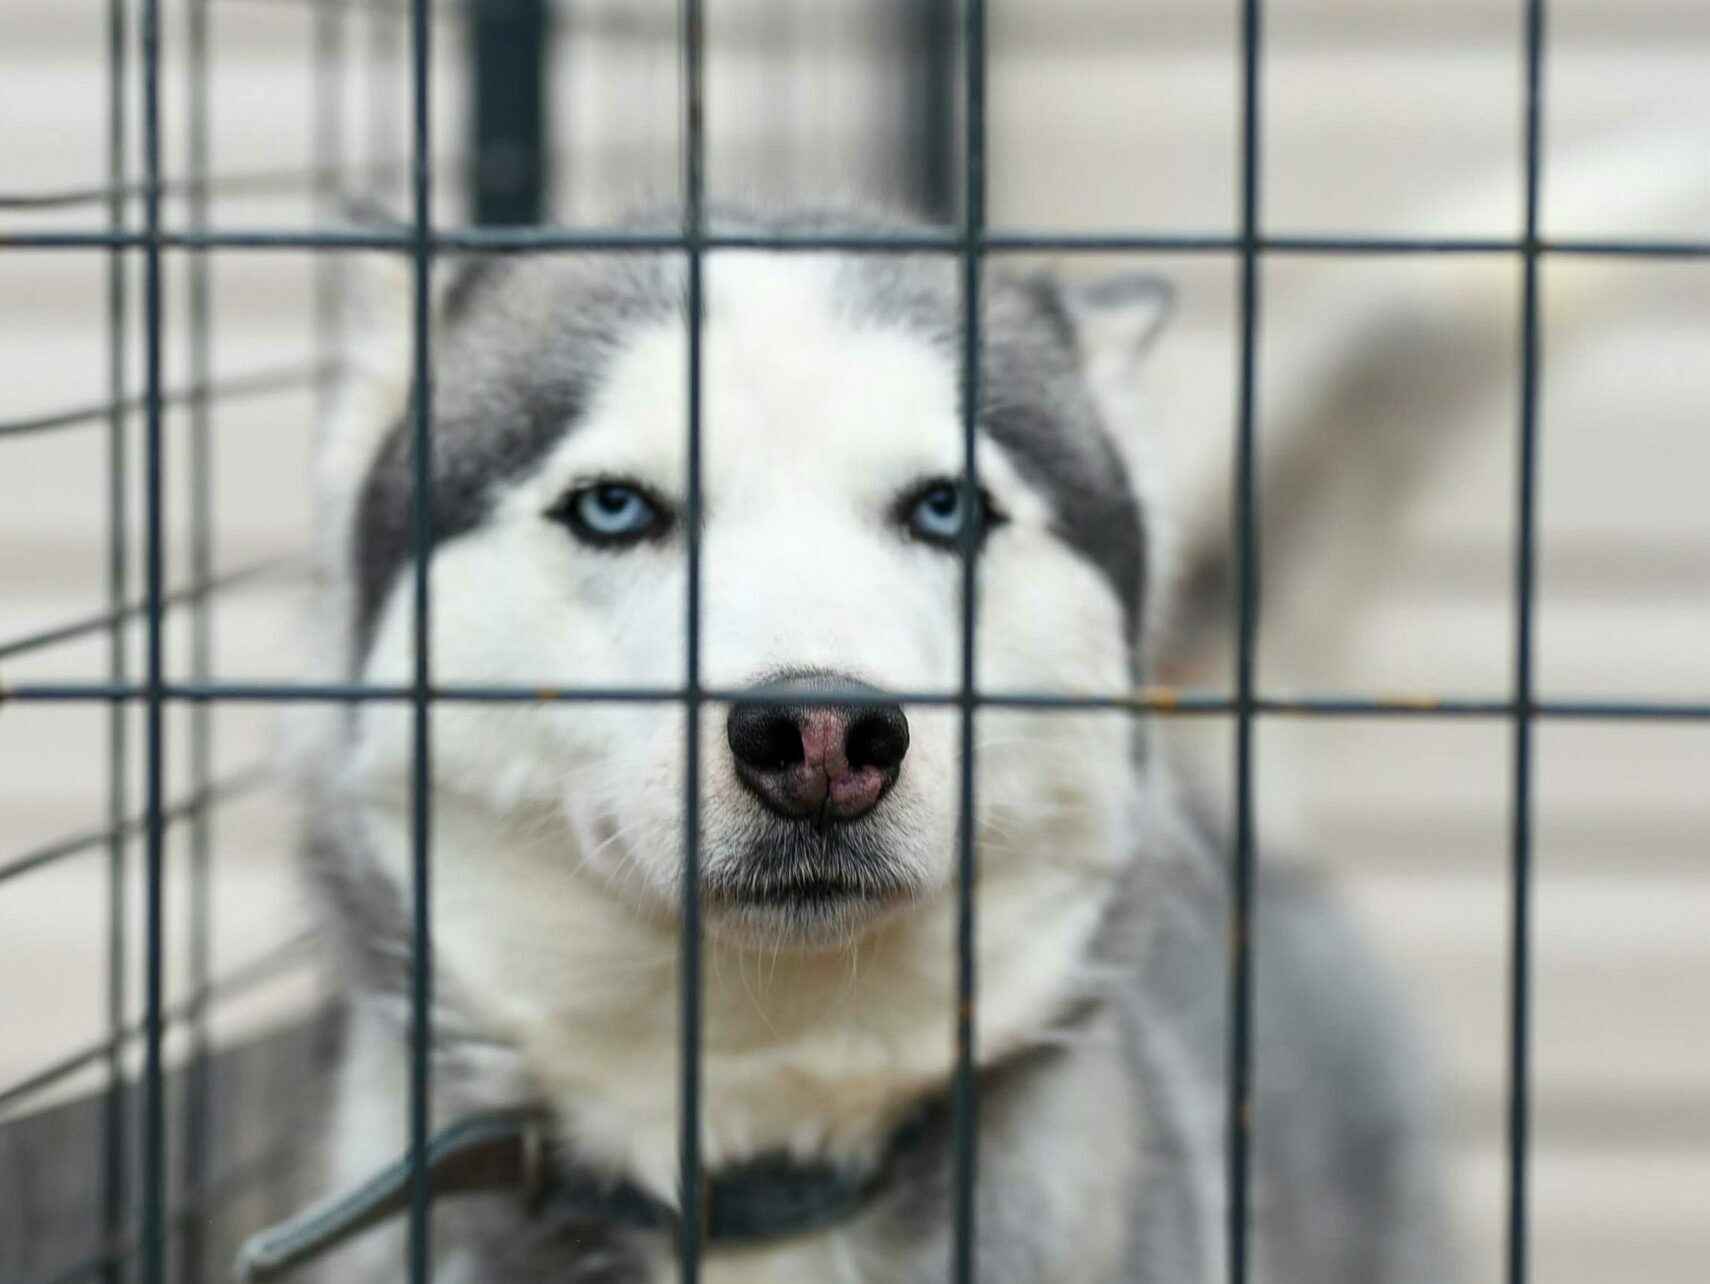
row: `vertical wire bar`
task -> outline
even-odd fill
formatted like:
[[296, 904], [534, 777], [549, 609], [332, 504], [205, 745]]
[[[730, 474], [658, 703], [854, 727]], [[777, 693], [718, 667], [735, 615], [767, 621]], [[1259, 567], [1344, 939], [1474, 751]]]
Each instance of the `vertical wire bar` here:
[[[104, 1242], [117, 1242], [126, 1217], [126, 1088], [123, 1034], [127, 1026], [126, 821], [128, 810], [128, 717], [126, 701], [114, 700], [108, 706], [107, 785], [107, 1015], [109, 1047], [103, 1118], [102, 1230]], [[109, 678], [116, 684], [129, 681], [124, 606], [128, 597], [128, 484], [126, 425], [127, 267], [125, 251], [113, 248], [107, 255], [107, 344], [109, 416], [107, 426], [108, 482], [108, 553], [106, 570], [108, 609], [112, 621], [107, 636]], [[108, 0], [108, 226], [117, 233], [126, 225], [126, 99], [127, 25], [125, 0]], [[110, 1260], [102, 1267], [103, 1284], [121, 1284], [123, 1264]]]
[[1515, 608], [1513, 786], [1511, 827], [1512, 859], [1508, 1074], [1509, 1080], [1508, 1127], [1509, 1156], [1506, 1261], [1508, 1284], [1523, 1284], [1528, 1274], [1528, 1179], [1530, 1116], [1530, 957], [1531, 951], [1533, 718], [1535, 697], [1533, 661], [1536, 554], [1540, 339], [1539, 268], [1543, 109], [1544, 0], [1527, 0], [1525, 27], [1524, 208], [1520, 352], [1521, 378], [1518, 434], [1517, 522], [1514, 576]]
[[[956, 1284], [972, 1284], [976, 1270], [975, 1202], [977, 1111], [975, 1075], [976, 927], [975, 743], [977, 596], [979, 534], [977, 522], [971, 515], [961, 532], [962, 586], [960, 709], [960, 786], [956, 950], [955, 1064], [952, 1127], [954, 1190], [951, 1267]], [[965, 131], [961, 273], [963, 336], [962, 369], [963, 513], [979, 513], [976, 425], [979, 420], [983, 249], [980, 244], [985, 225], [985, 93], [986, 51], [984, 0], [967, 0], [964, 31]]]
[[[210, 815], [206, 800], [212, 777], [212, 703], [198, 700], [189, 711], [188, 739], [191, 809], [187, 818], [189, 851], [189, 1066], [185, 1100], [183, 1172], [184, 1196], [190, 1208], [202, 1207], [210, 1141], [207, 1015], [207, 991], [211, 982]], [[194, 249], [188, 253], [187, 312], [189, 335], [189, 474], [191, 590], [190, 632], [192, 681], [203, 683], [211, 678], [212, 628], [209, 586], [213, 576], [212, 453], [209, 388], [212, 376], [210, 263], [206, 249]], [[208, 0], [190, 0], [187, 17], [187, 141], [189, 222], [195, 230], [205, 230], [209, 220]], [[200, 1217], [184, 1221], [179, 1277], [186, 1284], [195, 1284], [203, 1278], [204, 1239]]]
[[140, 31], [143, 102], [142, 170], [144, 231], [145, 581], [145, 804], [144, 1069], [142, 1124], [140, 1274], [141, 1284], [165, 1284], [166, 1177], [163, 1042], [165, 1028], [164, 919], [164, 839], [163, 559], [162, 390], [163, 306], [161, 219], [160, 0], [143, 0]]
[[701, 473], [704, 146], [704, 20], [700, 0], [684, 0], [685, 159], [684, 173], [687, 339], [686, 547], [684, 845], [681, 894], [682, 915], [680, 1057], [681, 1061], [680, 1162], [680, 1284], [698, 1284], [704, 1215], [700, 1146], [701, 1084], [701, 930], [699, 888], [699, 730], [701, 707], [700, 640], [701, 588]]
[[1234, 490], [1237, 567], [1235, 707], [1235, 842], [1230, 932], [1231, 963], [1229, 1029], [1227, 1224], [1228, 1274], [1232, 1284], [1244, 1284], [1249, 1275], [1249, 1231], [1252, 1112], [1252, 1065], [1254, 901], [1257, 862], [1254, 785], [1254, 684], [1259, 560], [1256, 479], [1256, 381], [1258, 349], [1261, 113], [1261, 0], [1242, 0], [1242, 38], [1238, 412]]
[[431, 32], [429, 0], [410, 0], [410, 72], [413, 296], [412, 341], [414, 495], [413, 500], [414, 583], [412, 709], [412, 852], [413, 932], [408, 1121], [410, 1172], [408, 1260], [410, 1284], [428, 1284], [431, 1275], [430, 1196], [426, 1159], [429, 1125], [432, 970], [430, 856], [431, 801], [431, 680], [429, 573], [432, 528], [431, 381], [432, 195], [430, 96]]

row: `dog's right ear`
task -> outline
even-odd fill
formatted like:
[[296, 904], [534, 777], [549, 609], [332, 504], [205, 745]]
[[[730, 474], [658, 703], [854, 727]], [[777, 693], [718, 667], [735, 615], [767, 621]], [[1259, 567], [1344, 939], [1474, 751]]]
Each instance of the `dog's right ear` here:
[[[403, 253], [385, 252], [354, 255], [343, 280], [341, 316], [342, 347], [335, 360], [335, 393], [328, 416], [315, 427], [315, 481], [326, 529], [341, 543], [353, 503], [384, 440], [409, 408], [413, 379], [415, 276], [412, 261]], [[462, 306], [486, 259], [462, 258], [437, 261], [431, 278], [430, 321], [433, 342], [438, 343], [448, 319]], [[360, 212], [356, 216], [363, 225], [398, 230], [396, 221], [365, 219]]]
[[1123, 273], [1088, 282], [1057, 280], [1055, 294], [1063, 315], [1067, 318], [1088, 385], [1113, 431], [1124, 434], [1137, 394], [1138, 379], [1146, 357], [1174, 310], [1175, 290], [1164, 278], [1146, 273]]
[[333, 392], [326, 415], [315, 425], [313, 458], [316, 501], [327, 546], [323, 551], [335, 568], [343, 556], [352, 506], [381, 444], [408, 404], [411, 372], [412, 322], [412, 281], [409, 262], [399, 254], [362, 254], [343, 265], [338, 351], [334, 355]]

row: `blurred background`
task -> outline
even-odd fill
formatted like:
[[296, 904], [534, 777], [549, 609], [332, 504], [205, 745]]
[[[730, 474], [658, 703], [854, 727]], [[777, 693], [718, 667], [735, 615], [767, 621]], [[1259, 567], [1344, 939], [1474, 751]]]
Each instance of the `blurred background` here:
[[[1520, 265], [1507, 256], [1292, 255], [1264, 262], [1260, 399], [1266, 580], [1259, 681], [1266, 693], [1408, 691], [1503, 698], [1511, 690]], [[1542, 721], [1537, 733], [1534, 1278], [1557, 1284], [1702, 1280], [1710, 1220], [1710, 723]], [[1710, 263], [1703, 257], [1545, 260], [1537, 680], [1541, 697], [1710, 698]], [[0, 581], [0, 680], [105, 680], [111, 574], [109, 255], [100, 248], [29, 252], [3, 244], [9, 231], [108, 227], [109, 10], [99, 0], [6, 0], [0, 18]], [[1324, 870], [1418, 1006], [1442, 1085], [1444, 1146], [1467, 1281], [1500, 1278], [1512, 730], [1500, 718], [1263, 719], [1256, 763], [1265, 856]], [[285, 250], [172, 251], [167, 257], [167, 517], [173, 677], [272, 681], [309, 671], [302, 568], [317, 539], [308, 478], [316, 420], [349, 326], [341, 303], [364, 256]], [[1514, 238], [1521, 230], [1523, 15], [1519, 0], [1273, 0], [1265, 5], [1263, 223], [1274, 234]], [[996, 0], [988, 5], [989, 221], [1000, 230], [1231, 233], [1238, 215], [1238, 9], [1222, 0]], [[165, 0], [163, 98], [168, 227], [294, 228], [407, 215], [408, 29], [399, 0]], [[681, 162], [678, 15], [667, 0], [434, 0], [435, 217], [445, 222], [601, 224], [638, 202], [673, 198]], [[139, 1017], [139, 842], [102, 840], [108, 816], [140, 809], [139, 719], [89, 703], [0, 706], [0, 1129], [105, 1085], [114, 993], [127, 991], [121, 1025]], [[786, 202], [850, 194], [950, 219], [958, 208], [959, 66], [955, 11], [927, 0], [716, 0], [708, 5], [708, 176], [712, 196]], [[320, 991], [290, 864], [296, 828], [268, 768], [281, 757], [278, 709], [260, 703], [170, 711], [169, 986], [179, 1004], [210, 978], [226, 988], [204, 1022], [178, 1021], [169, 1048], [248, 1041], [307, 1008]], [[1710, 238], [1710, 9], [1699, 0], [1552, 0], [1547, 45], [1544, 233], [1548, 238]], [[1152, 416], [1144, 431], [1181, 577], [1159, 663], [1171, 680], [1227, 687], [1226, 540], [1237, 343], [1236, 258], [1199, 253], [1072, 260], [1066, 271], [1154, 270], [1177, 284], [1178, 317], [1150, 356]], [[1168, 722], [1177, 755], [1208, 800], [1227, 806], [1230, 728], [1205, 718]], [[18, 1231], [43, 1222], [17, 1169], [0, 1164], [0, 1263], [30, 1281], [65, 1263], [32, 1258]], [[124, 426], [122, 601], [140, 596], [140, 417]], [[125, 174], [139, 176], [136, 34], [127, 14]], [[140, 388], [138, 277], [126, 276], [125, 388]], [[119, 796], [108, 772], [115, 734], [131, 746]], [[141, 671], [140, 630], [119, 630], [129, 673]], [[118, 914], [108, 894], [113, 857], [129, 871]]]

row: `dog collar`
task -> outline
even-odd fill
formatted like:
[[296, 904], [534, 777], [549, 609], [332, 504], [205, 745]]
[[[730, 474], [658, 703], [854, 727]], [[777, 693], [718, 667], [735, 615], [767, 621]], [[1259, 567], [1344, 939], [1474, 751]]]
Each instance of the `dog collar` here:
[[[628, 1180], [608, 1180], [556, 1159], [548, 1118], [537, 1112], [505, 1112], [470, 1117], [452, 1124], [431, 1138], [426, 1148], [425, 1169], [429, 1200], [462, 1194], [514, 1192], [529, 1214], [551, 1213], [628, 1229], [676, 1234], [682, 1226], [678, 1210]], [[891, 1161], [921, 1129], [913, 1122], [894, 1133], [883, 1161], [867, 1171], [766, 1156], [706, 1175], [700, 1225], [709, 1246], [751, 1244], [796, 1237], [834, 1224], [858, 1212], [882, 1185]], [[411, 1162], [404, 1156], [351, 1190], [325, 1199], [245, 1241], [236, 1267], [239, 1279], [256, 1284], [270, 1280], [405, 1212], [411, 1201]]]

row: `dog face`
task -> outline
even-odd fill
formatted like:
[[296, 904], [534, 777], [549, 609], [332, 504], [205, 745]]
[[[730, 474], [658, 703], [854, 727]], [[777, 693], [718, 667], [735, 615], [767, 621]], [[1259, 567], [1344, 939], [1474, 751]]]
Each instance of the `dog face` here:
[[[955, 263], [718, 251], [706, 256], [700, 354], [699, 512], [691, 515], [688, 446], [690, 357], [681, 262], [635, 255], [483, 263], [453, 288], [435, 351], [430, 641], [434, 684], [606, 689], [611, 700], [516, 707], [453, 699], [433, 711], [435, 805], [447, 813], [530, 818], [524, 861], [537, 896], [612, 899], [639, 915], [668, 921], [676, 911], [685, 842], [689, 734], [682, 700], [639, 698], [682, 690], [688, 678], [689, 522], [698, 516], [699, 707], [694, 737], [701, 890], [709, 931], [733, 942], [810, 948], [844, 944], [947, 894], [953, 882], [961, 804], [964, 539], [978, 546], [974, 672], [981, 692], [1121, 693], [1137, 674], [1146, 563], [1140, 504], [1104, 424], [1085, 299], [1037, 281], [990, 280], [982, 313], [975, 493], [965, 489], [961, 309]], [[974, 717], [976, 836], [982, 876], [1026, 889], [1033, 880], [1104, 880], [1124, 854], [1134, 790], [1132, 725], [1111, 713], [981, 708]], [[369, 682], [408, 682], [413, 671], [411, 445], [407, 414], [374, 454], [354, 503], [350, 549], [353, 665]], [[363, 798], [395, 812], [410, 777], [408, 709], [372, 705], [360, 711], [349, 776]], [[1157, 318], [1159, 294], [1144, 289], [1123, 301], [1145, 324]], [[476, 864], [488, 857], [453, 842], [435, 859]]]

